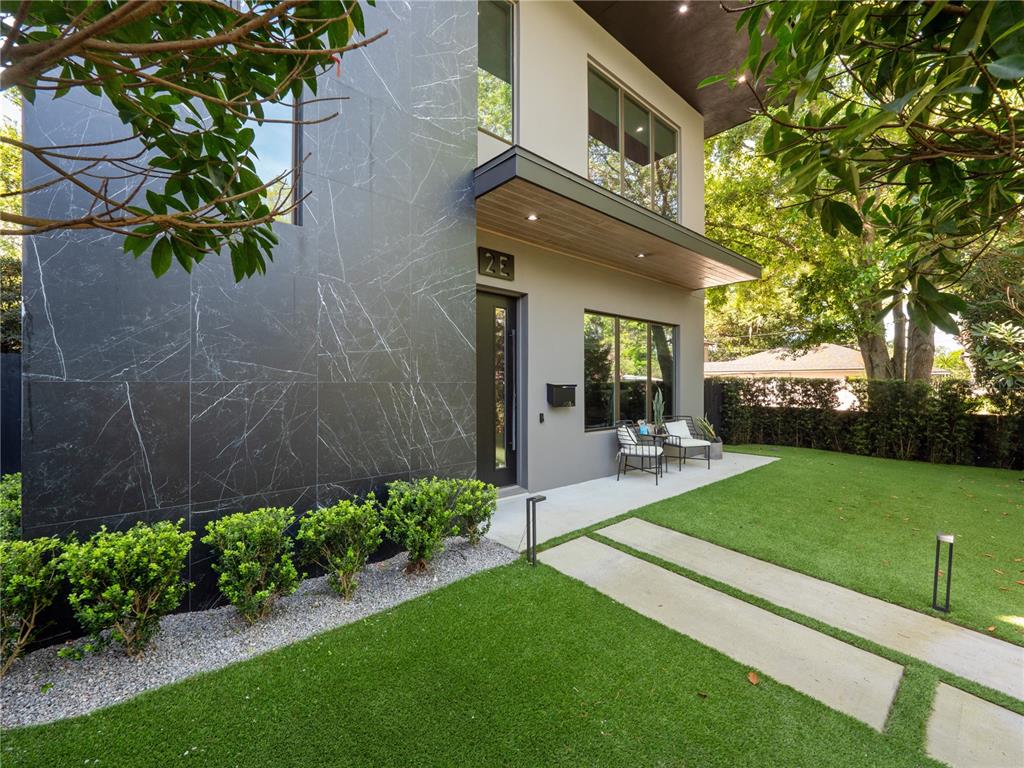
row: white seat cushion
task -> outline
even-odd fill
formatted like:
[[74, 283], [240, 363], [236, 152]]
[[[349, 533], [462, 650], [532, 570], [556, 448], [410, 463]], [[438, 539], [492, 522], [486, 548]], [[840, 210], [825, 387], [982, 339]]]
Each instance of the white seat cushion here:
[[672, 421], [665, 424], [666, 429], [671, 436], [679, 438], [688, 439], [693, 438], [686, 422], [682, 420], [677, 421]]
[[634, 445], [638, 444], [636, 438], [631, 429], [625, 425], [620, 425], [617, 429], [617, 436], [620, 446]]
[[697, 447], [705, 447], [710, 445], [709, 441], [693, 438], [683, 438], [669, 437], [666, 442], [671, 445], [684, 448]]
[[634, 445], [630, 446], [622, 446], [619, 452], [626, 456], [649, 457], [657, 457], [663, 455], [663, 448], [652, 445]]

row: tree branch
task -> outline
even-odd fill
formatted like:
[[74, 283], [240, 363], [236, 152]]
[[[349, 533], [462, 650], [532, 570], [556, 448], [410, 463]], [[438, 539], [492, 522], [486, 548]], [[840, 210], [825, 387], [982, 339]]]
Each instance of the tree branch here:
[[0, 90], [5, 90], [11, 86], [27, 83], [35, 76], [51, 68], [57, 62], [78, 52], [85, 43], [96, 35], [108, 33], [161, 10], [163, 3], [156, 0], [143, 0], [139, 2], [129, 2], [118, 6], [92, 24], [65, 38], [48, 45], [38, 53], [6, 68], [0, 74]]

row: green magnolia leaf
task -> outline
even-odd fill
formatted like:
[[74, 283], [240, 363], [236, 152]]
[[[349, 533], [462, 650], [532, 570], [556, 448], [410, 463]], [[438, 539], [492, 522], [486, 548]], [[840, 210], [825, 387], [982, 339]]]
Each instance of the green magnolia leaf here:
[[1015, 54], [987, 64], [986, 68], [992, 76], [1000, 79], [1013, 80], [1024, 78], [1024, 54]]
[[153, 235], [138, 235], [134, 234], [126, 236], [123, 246], [124, 250], [132, 254], [137, 258], [148, 249], [153, 240]]
[[736, 75], [730, 74], [718, 74], [707, 77], [698, 83], [698, 88], [704, 88], [719, 82], [734, 80]]
[[819, 214], [821, 226], [824, 232], [835, 238], [838, 233], [838, 226], [833, 211], [831, 200], [826, 200], [822, 206]]
[[171, 241], [169, 236], [165, 236], [159, 240], [153, 250], [151, 258], [151, 266], [154, 276], [159, 277], [166, 273], [171, 266], [173, 257]]
[[917, 96], [921, 89], [913, 89], [907, 93], [882, 106], [885, 111], [892, 113], [898, 113], [902, 111], [911, 100]]
[[166, 214], [167, 208], [162, 195], [154, 190], [147, 190], [146, 195], [146, 199], [153, 212], [160, 214]]
[[849, 205], [841, 201], [831, 200], [832, 214], [839, 223], [853, 235], [860, 237], [863, 230], [863, 223], [856, 210]]

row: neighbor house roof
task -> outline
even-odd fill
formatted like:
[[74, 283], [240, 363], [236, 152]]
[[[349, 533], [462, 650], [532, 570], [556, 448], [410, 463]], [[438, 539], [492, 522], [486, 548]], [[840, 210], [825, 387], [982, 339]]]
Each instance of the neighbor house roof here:
[[[778, 348], [729, 361], [705, 362], [704, 367], [705, 375], [741, 376], [746, 375], [761, 375], [798, 376], [812, 374], [823, 376], [830, 374], [839, 377], [864, 374], [864, 365], [861, 353], [854, 348], [833, 344], [821, 344], [804, 353], [797, 353], [787, 348]], [[933, 376], [949, 375], [944, 369], [933, 368]]]

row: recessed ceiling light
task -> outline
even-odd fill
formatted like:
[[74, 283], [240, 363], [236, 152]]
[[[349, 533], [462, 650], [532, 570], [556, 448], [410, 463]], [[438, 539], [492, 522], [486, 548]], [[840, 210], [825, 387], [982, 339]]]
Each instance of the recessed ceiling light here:
[[540, 218], [539, 217], [536, 213], [531, 213], [527, 215], [526, 219], [531, 222], [536, 221]]
[[641, 252], [636, 254], [636, 258], [641, 259], [645, 258], [646, 256], [646, 254]]
[[635, 129], [638, 133], [642, 133], [644, 130], [644, 126], [639, 126]]
[[689, 7], [687, 3], [683, 3], [679, 6], [678, 11], [680, 14], [684, 14], [688, 12], [689, 8]]
[[743, 83], [747, 80], [745, 74], [740, 74], [737, 79], [738, 84], [739, 83]]

